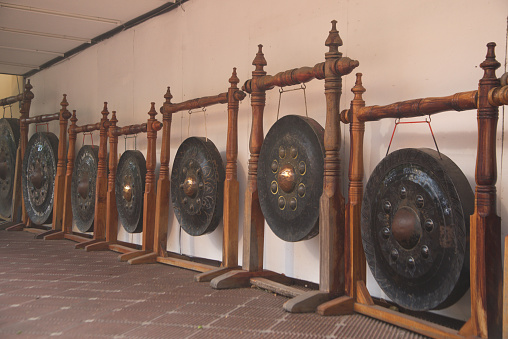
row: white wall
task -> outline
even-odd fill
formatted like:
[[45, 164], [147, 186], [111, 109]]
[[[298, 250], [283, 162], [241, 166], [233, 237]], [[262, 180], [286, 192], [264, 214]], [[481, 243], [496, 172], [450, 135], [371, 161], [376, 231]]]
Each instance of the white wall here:
[[[79, 124], [98, 122], [103, 101], [108, 101], [110, 110], [116, 110], [120, 126], [145, 122], [150, 101], [162, 104], [166, 86], [170, 86], [175, 102], [216, 94], [227, 90], [232, 67], [237, 67], [241, 83], [250, 78], [253, 67], [251, 63], [257, 51], [257, 44], [262, 43], [268, 64], [264, 69], [270, 74], [296, 67], [309, 66], [324, 61], [325, 44], [332, 18], [338, 20], [338, 28], [345, 45], [340, 48], [344, 55], [360, 61], [360, 67], [343, 79], [341, 110], [349, 106], [355, 71], [362, 72], [367, 105], [380, 105], [420, 97], [449, 95], [456, 92], [476, 89], [483, 72], [478, 66], [485, 58], [487, 42], [497, 41], [497, 58], [503, 65], [498, 77], [506, 70], [507, 28], [508, 4], [507, 0], [479, 1], [382, 1], [326, 0], [310, 2], [301, 0], [222, 1], [191, 0], [180, 8], [132, 28], [32, 77], [34, 97], [31, 114], [56, 113], [63, 92], [68, 94], [69, 108], [78, 110]], [[433, 115], [432, 124], [440, 149], [459, 165], [473, 185], [476, 148], [476, 115], [474, 111]], [[293, 244], [281, 242], [266, 226], [265, 235], [265, 268], [298, 278], [318, 282], [319, 238]], [[180, 231], [172, 209], [169, 205], [171, 217], [168, 240], [168, 250], [217, 260], [221, 260], [222, 225], [211, 235], [194, 238], [182, 232], [179, 246]], [[367, 125], [365, 137], [366, 181], [373, 168], [384, 156], [393, 127], [393, 120]], [[239, 129], [239, 176], [242, 207], [247, 174], [248, 146], [251, 121], [250, 103], [247, 97], [240, 106]], [[225, 157], [227, 112], [225, 105], [207, 108], [208, 135]], [[422, 126], [402, 126], [396, 135], [392, 149], [407, 147], [434, 147], [429, 132]], [[508, 217], [505, 188], [508, 182], [503, 155], [503, 136], [504, 110], [501, 108], [498, 133], [498, 179], [499, 213], [505, 221]], [[325, 104], [322, 81], [312, 81], [307, 86], [307, 99], [310, 116], [325, 125]], [[171, 133], [171, 158], [175, 154], [180, 142], [187, 137], [188, 113], [184, 112], [174, 115]], [[304, 114], [303, 98], [299, 91], [283, 95], [280, 114]], [[268, 92], [264, 120], [265, 134], [276, 119], [278, 93], [276, 89]], [[444, 312], [463, 319], [468, 318], [468, 297]], [[349, 148], [348, 126], [343, 126], [343, 172], [346, 177]], [[194, 114], [189, 135], [204, 135], [204, 118]], [[374, 295], [384, 296], [370, 276], [367, 284]], [[131, 236], [120, 230], [120, 239], [140, 243], [140, 236]], [[146, 152], [146, 139], [140, 136], [137, 143], [139, 149]], [[242, 251], [242, 224], [239, 242], [240, 260]], [[119, 153], [124, 151], [123, 140], [119, 141]], [[508, 227], [503, 225], [503, 235], [508, 234]], [[243, 207], [239, 218], [243, 221]]]

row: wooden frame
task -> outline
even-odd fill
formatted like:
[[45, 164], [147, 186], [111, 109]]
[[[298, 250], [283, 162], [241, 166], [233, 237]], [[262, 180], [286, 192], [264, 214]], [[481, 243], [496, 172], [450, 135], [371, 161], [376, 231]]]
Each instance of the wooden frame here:
[[[339, 108], [341, 89], [341, 77], [351, 72], [360, 63], [343, 56], [338, 50], [342, 43], [334, 20], [325, 44], [330, 49], [325, 55], [325, 62], [318, 63], [313, 67], [302, 67], [281, 72], [273, 76], [267, 75], [263, 68], [267, 63], [260, 46], [253, 63], [255, 69], [252, 73], [252, 79], [248, 80], [242, 88], [251, 95], [252, 117], [252, 127], [250, 141], [250, 155], [247, 188], [245, 196], [243, 263], [243, 270], [234, 270], [212, 280], [211, 286], [218, 289], [242, 287], [252, 284], [260, 285], [264, 288], [296, 297], [287, 302], [283, 307], [289, 312], [311, 312], [321, 303], [344, 293], [343, 234], [343, 224], [344, 200], [340, 192], [340, 174], [339, 153], [340, 147]], [[325, 95], [327, 108], [324, 141], [325, 152], [324, 167], [324, 182], [323, 193], [320, 200], [319, 232], [320, 246], [320, 278], [319, 291], [305, 292], [280, 284], [288, 281], [287, 277], [263, 269], [264, 217], [260, 208], [257, 187], [257, 170], [259, 154], [263, 141], [263, 114], [265, 103], [266, 91], [278, 86], [283, 87], [308, 82], [315, 78], [325, 80]]]
[[[13, 202], [11, 210], [11, 217], [0, 224], [1, 229], [5, 229], [18, 224], [21, 220], [22, 216], [19, 211], [22, 204], [21, 177], [22, 163], [21, 151], [23, 149], [21, 142], [22, 138], [20, 133], [20, 139], [16, 155], [15, 171], [13, 193]], [[31, 102], [35, 95], [31, 92], [32, 87], [29, 78], [25, 85], [24, 92], [15, 96], [0, 99], [0, 106], [7, 106], [17, 102], [21, 102], [20, 112], [21, 118], [27, 118], [29, 114]], [[26, 142], [23, 146], [26, 147]], [[21, 133], [21, 125], [20, 127], [20, 131]]]
[[[116, 111], [112, 111], [112, 116], [109, 122], [108, 132], [109, 142], [109, 171], [106, 202], [106, 219], [105, 240], [80, 244], [87, 251], [110, 250], [122, 253], [119, 257], [120, 262], [141, 256], [145, 254], [153, 252], [155, 215], [153, 212], [156, 194], [155, 179], [156, 155], [156, 144], [157, 132], [161, 129], [163, 124], [155, 119], [157, 113], [155, 109], [155, 103], [152, 101], [150, 111], [148, 112], [149, 118], [146, 123], [121, 127], [117, 127]], [[139, 133], [147, 133], [147, 149], [145, 187], [143, 213], [143, 226], [142, 245], [141, 250], [137, 250], [137, 245], [126, 242], [119, 241], [117, 238], [118, 230], [118, 212], [116, 206], [115, 181], [118, 158], [117, 151], [118, 147], [118, 137], [122, 135], [131, 135]], [[96, 210], [97, 213], [101, 213], [101, 210]]]
[[[107, 102], [104, 102], [104, 107], [101, 113], [102, 117], [99, 123], [80, 126], [77, 125], [76, 111], [74, 109], [71, 119], [71, 124], [68, 129], [69, 137], [69, 143], [67, 157], [67, 167], [65, 181], [64, 196], [63, 219], [63, 226], [61, 231], [48, 235], [44, 236], [45, 240], [67, 239], [78, 242], [75, 248], [82, 248], [85, 246], [96, 242], [105, 240], [106, 210], [107, 178], [107, 147], [108, 121], [108, 115]], [[75, 146], [78, 133], [90, 132], [100, 130], [100, 135], [98, 167], [96, 182], [96, 188], [94, 220], [93, 240], [72, 232], [73, 218], [71, 200], [71, 188], [75, 157]]]
[[24, 230], [35, 233], [37, 238], [41, 238], [47, 235], [60, 231], [62, 228], [63, 202], [66, 164], [66, 157], [65, 152], [67, 145], [67, 128], [68, 120], [72, 115], [67, 109], [68, 103], [66, 98], [67, 94], [63, 94], [60, 112], [52, 114], [41, 115], [32, 117], [28, 117], [28, 111], [24, 110], [20, 120], [20, 155], [21, 163], [24, 156], [28, 142], [28, 128], [31, 123], [41, 123], [59, 120], [59, 133], [58, 158], [54, 184], [54, 191], [53, 214], [52, 225], [50, 230], [34, 227], [28, 216], [23, 201], [22, 204], [22, 222], [7, 228], [8, 231], [15, 231]]
[[[494, 71], [501, 65], [495, 59], [494, 49], [495, 43], [489, 43], [486, 59], [480, 66], [485, 71], [477, 91], [462, 92], [446, 97], [418, 99], [400, 102], [385, 106], [366, 106], [361, 94], [366, 91], [362, 85], [361, 74], [357, 74], [356, 83], [352, 90], [354, 95], [350, 108], [341, 113], [341, 122], [350, 123], [351, 139], [351, 148], [349, 174], [350, 182], [345, 244], [346, 270], [346, 295], [318, 307], [318, 313], [325, 315], [345, 314], [353, 311], [382, 320], [424, 335], [439, 338], [454, 338], [470, 336], [497, 338], [501, 336], [501, 328], [503, 304], [502, 291], [501, 240], [500, 218], [496, 215], [496, 128], [498, 117], [498, 106], [508, 104], [508, 86], [501, 87]], [[375, 305], [365, 285], [366, 277], [365, 258], [361, 241], [360, 216], [363, 188], [363, 135], [365, 122], [379, 120], [385, 118], [402, 118], [428, 115], [451, 110], [460, 111], [478, 108], [478, 142], [476, 168], [475, 212], [471, 217], [470, 232], [471, 317], [459, 331], [438, 325]]]
[[[179, 103], [171, 103], [172, 96], [169, 87], [165, 95], [165, 102], [161, 109], [163, 116], [163, 130], [161, 156], [161, 164], [159, 177], [155, 219], [156, 229], [154, 243], [154, 252], [128, 261], [133, 264], [156, 262], [194, 270], [202, 273], [195, 276], [195, 281], [208, 281], [217, 276], [238, 267], [238, 214], [239, 184], [237, 178], [238, 131], [237, 125], [239, 101], [244, 99], [245, 93], [237, 88], [239, 81], [236, 72], [236, 68], [233, 68], [233, 73], [229, 80], [230, 86], [228, 91], [217, 95], [193, 99]], [[214, 266], [196, 262], [184, 256], [173, 253], [167, 251], [167, 236], [169, 219], [170, 189], [169, 159], [171, 122], [173, 114], [182, 111], [211, 106], [211, 105], [228, 103], [228, 122], [226, 155], [227, 159], [226, 170], [226, 178], [224, 184], [224, 200], [223, 219], [224, 223], [222, 260], [220, 269]]]

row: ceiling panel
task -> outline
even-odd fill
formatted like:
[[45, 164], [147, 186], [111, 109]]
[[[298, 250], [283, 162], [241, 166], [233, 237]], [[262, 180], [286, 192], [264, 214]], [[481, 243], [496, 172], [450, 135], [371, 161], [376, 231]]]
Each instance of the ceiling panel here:
[[124, 23], [128, 22], [162, 6], [169, 9], [175, 3], [162, 0], [94, 0], [79, 1], [58, 0], [0, 0], [0, 73], [22, 75], [33, 70], [37, 70], [41, 65], [54, 63], [56, 58], [61, 58], [68, 52], [74, 53], [91, 42], [96, 43], [93, 39], [114, 29], [121, 31]]

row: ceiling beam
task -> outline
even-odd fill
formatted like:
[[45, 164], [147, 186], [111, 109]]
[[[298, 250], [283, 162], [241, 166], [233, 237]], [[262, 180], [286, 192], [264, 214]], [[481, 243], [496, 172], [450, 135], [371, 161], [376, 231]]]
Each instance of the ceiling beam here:
[[40, 50], [36, 49], [23, 48], [8, 46], [0, 45], [0, 49], [6, 49], [20, 51], [30, 52], [46, 54], [50, 54], [60, 56], [64, 56], [64, 53], [57, 52], [53, 51]]
[[80, 14], [66, 12], [28, 6], [14, 4], [2, 2], [0, 2], [0, 7], [18, 10], [44, 14], [57, 16], [85, 20], [99, 22], [116, 25], [120, 25], [122, 22], [116, 19], [105, 18]]
[[82, 42], [87, 43], [91, 43], [91, 40], [86, 38], [77, 37], [65, 35], [47, 33], [43, 32], [24, 30], [5, 27], [0, 27], [0, 31], [34, 36], [39, 36], [57, 39], [68, 40]]

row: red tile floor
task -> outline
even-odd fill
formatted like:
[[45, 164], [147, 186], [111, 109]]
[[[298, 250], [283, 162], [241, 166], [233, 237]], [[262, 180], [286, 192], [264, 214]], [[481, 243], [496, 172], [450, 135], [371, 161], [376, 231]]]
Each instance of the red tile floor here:
[[290, 314], [283, 311], [282, 304], [288, 299], [256, 288], [247, 288], [232, 290], [213, 290], [208, 283], [193, 283], [194, 272], [159, 264], [133, 266], [117, 260], [118, 254], [113, 252], [89, 252], [74, 249], [75, 243], [67, 240], [50, 241], [36, 240], [31, 232], [9, 232], [1, 230], [0, 235], [0, 338], [191, 338], [386, 338], [424, 338], [420, 335], [359, 315], [324, 317], [314, 314]]

